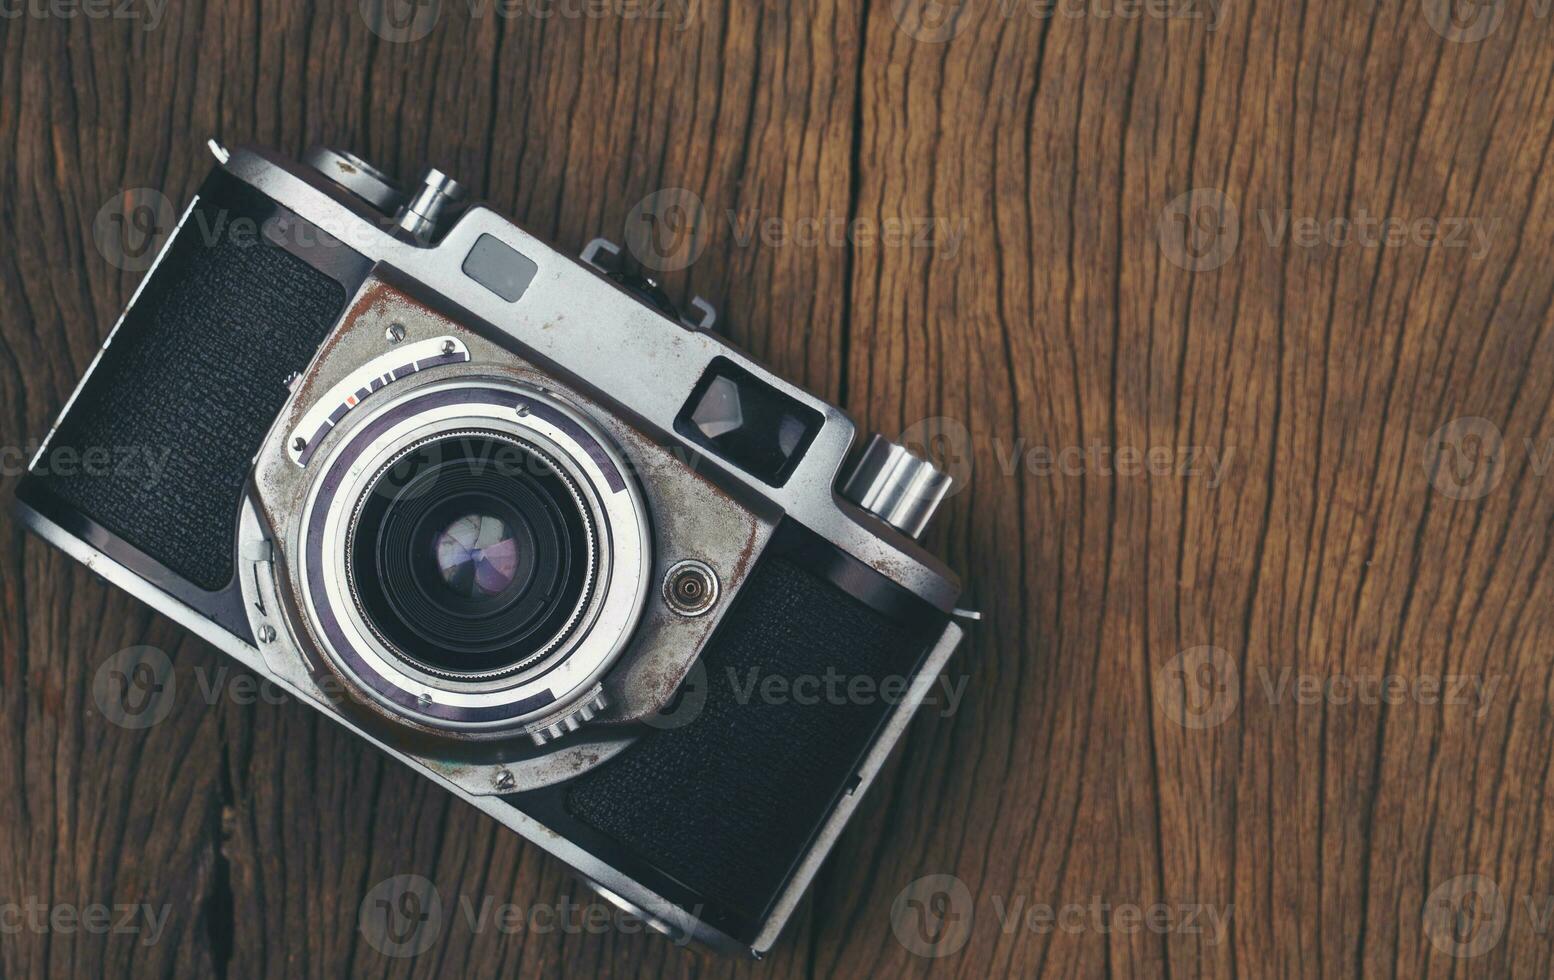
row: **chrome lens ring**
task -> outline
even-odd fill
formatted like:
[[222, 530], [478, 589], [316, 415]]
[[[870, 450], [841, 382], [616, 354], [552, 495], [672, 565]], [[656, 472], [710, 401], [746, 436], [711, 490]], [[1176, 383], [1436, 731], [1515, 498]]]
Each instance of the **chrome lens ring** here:
[[[299, 523], [299, 581], [304, 617], [318, 648], [337, 671], [392, 715], [429, 727], [479, 733], [521, 728], [591, 688], [618, 659], [639, 620], [650, 589], [651, 550], [646, 506], [624, 459], [596, 424], [552, 393], [504, 381], [467, 379], [425, 386], [373, 409], [320, 461]], [[353, 591], [349, 557], [355, 518], [361, 502], [384, 467], [410, 447], [465, 432], [490, 433], [540, 452], [576, 488], [594, 529], [593, 585], [563, 637], [537, 657], [509, 669], [471, 675], [432, 671], [398, 654], [371, 625]]]
[[[597, 534], [591, 508], [564, 466], [536, 446], [508, 434], [488, 429], [447, 432], [417, 440], [389, 459], [367, 483], [356, 504], [346, 533], [345, 572], [358, 613], [380, 643], [424, 673], [454, 682], [481, 682], [516, 674], [544, 659], [569, 637], [589, 607], [597, 577]], [[422, 511], [449, 511], [448, 516], [460, 515], [456, 525], [466, 525], [472, 517], [497, 512], [496, 522], [529, 538], [530, 550], [535, 550], [528, 521], [520, 513], [503, 520], [512, 509], [505, 500], [488, 507], [447, 506], [453, 501], [437, 500], [432, 492], [415, 493], [416, 482], [409, 482], [391, 502], [382, 487], [395, 484], [396, 471], [407, 470], [410, 459], [444, 454], [451, 443], [455, 452], [477, 446], [474, 462], [477, 479], [502, 478], [507, 470], [544, 467], [554, 485], [575, 510], [579, 533], [577, 542], [565, 542], [578, 552], [572, 594], [555, 595], [550, 621], [560, 624], [540, 633], [530, 649], [510, 653], [491, 667], [457, 670], [417, 651], [441, 638], [449, 645], [456, 643], [460, 619], [473, 620], [478, 628], [521, 612], [523, 605], [503, 595], [533, 581], [519, 581], [515, 570], [524, 556], [515, 547], [507, 554], [514, 569], [491, 595], [462, 605], [490, 607], [492, 613], [485, 616], [443, 615], [433, 602], [421, 602], [421, 624], [412, 616], [395, 616], [393, 593], [402, 591], [423, 599], [428, 590], [416, 578], [401, 547], [391, 563], [402, 568], [384, 569], [385, 559], [363, 514], [392, 510], [403, 501]], [[396, 639], [390, 632], [407, 632], [393, 620], [404, 619], [410, 635]], [[500, 448], [490, 453], [491, 444], [514, 451], [510, 459]], [[396, 571], [398, 581], [379, 581]]]

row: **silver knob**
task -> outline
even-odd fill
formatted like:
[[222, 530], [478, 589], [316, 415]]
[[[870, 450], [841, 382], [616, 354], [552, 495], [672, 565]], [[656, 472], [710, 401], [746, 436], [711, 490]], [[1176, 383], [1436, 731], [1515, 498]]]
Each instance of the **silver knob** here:
[[920, 535], [953, 484], [952, 478], [936, 468], [933, 464], [910, 453], [907, 449], [876, 434], [872, 438], [843, 488], [843, 496], [892, 526], [915, 538]]
[[427, 171], [421, 183], [399, 214], [397, 220], [399, 226], [420, 241], [430, 240], [451, 207], [463, 201], [467, 192], [457, 181], [434, 168]]

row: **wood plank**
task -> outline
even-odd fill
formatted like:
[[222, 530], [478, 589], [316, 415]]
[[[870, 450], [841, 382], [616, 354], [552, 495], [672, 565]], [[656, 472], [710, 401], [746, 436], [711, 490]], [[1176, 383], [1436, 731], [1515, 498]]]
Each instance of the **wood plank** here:
[[[537, 233], [573, 250], [594, 236], [640, 234], [640, 202], [671, 189], [699, 207], [694, 262], [661, 273], [671, 295], [714, 299], [732, 340], [885, 433], [910, 432], [970, 477], [930, 534], [986, 615], [945, 679], [964, 699], [919, 718], [786, 936], [764, 965], [731, 964], [645, 936], [473, 928], [481, 904], [588, 902], [568, 870], [297, 704], [267, 704], [220, 655], [0, 518], [0, 906], [146, 903], [167, 917], [157, 934], [23, 929], [0, 940], [0, 974], [438, 975], [445, 972], [1069, 975], [1547, 975], [1554, 862], [1543, 854], [1550, 746], [1549, 459], [1554, 443], [1550, 252], [1551, 26], [1535, 4], [1460, 12], [1454, 41], [1440, 3], [1151, 6], [965, 6], [944, 22], [914, 1], [833, 4], [668, 3], [664, 17], [497, 15], [495, 5], [443, 2], [423, 38], [399, 42], [372, 33], [358, 6], [178, 2], [158, 22], [18, 17], [0, 31], [0, 409], [7, 463], [47, 429], [138, 280], [93, 245], [99, 210], [144, 187], [183, 203], [208, 166], [207, 135], [299, 153], [315, 142], [347, 146], [401, 174], [438, 164]], [[421, 956], [386, 958], [357, 929], [359, 909], [383, 880], [423, 874], [442, 897], [446, 928]], [[93, 685], [140, 681], [119, 651], [143, 645], [167, 656], [158, 724], [129, 731], [105, 716]], [[929, 874], [959, 878], [968, 901], [909, 909], [902, 892]], [[935, 908], [965, 915], [965, 945], [908, 948]], [[1167, 909], [1164, 928], [1095, 921], [1094, 905]], [[1405, 222], [1394, 245], [1357, 242], [1359, 218]], [[1004, 915], [1076, 906], [1069, 928]], [[1473, 452], [1499, 441], [1490, 476], [1473, 482]], [[1402, 698], [1343, 696], [1395, 676]], [[1447, 239], [1425, 243], [1422, 221], [1445, 221]]]

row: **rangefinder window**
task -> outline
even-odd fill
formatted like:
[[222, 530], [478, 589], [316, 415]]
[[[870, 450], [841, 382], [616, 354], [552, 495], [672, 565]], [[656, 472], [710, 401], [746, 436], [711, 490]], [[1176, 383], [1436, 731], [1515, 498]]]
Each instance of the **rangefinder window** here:
[[781, 486], [787, 481], [822, 425], [824, 417], [724, 358], [716, 358], [696, 386], [677, 419], [675, 428], [682, 435], [771, 486]]

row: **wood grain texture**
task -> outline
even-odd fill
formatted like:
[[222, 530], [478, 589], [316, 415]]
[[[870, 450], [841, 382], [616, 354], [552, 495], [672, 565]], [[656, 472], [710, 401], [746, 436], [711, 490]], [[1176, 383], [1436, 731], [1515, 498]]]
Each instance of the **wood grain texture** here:
[[[949, 672], [965, 699], [919, 717], [772, 957], [760, 964], [729, 963], [640, 935], [475, 928], [467, 908], [589, 901], [568, 869], [301, 706], [249, 697], [222, 656], [0, 518], [0, 975], [691, 975], [1548, 976], [1554, 969], [1554, 860], [1548, 852], [1554, 629], [1551, 608], [1554, 193], [1543, 179], [1554, 134], [1554, 26], [1544, 5], [1350, 2], [997, 2], [942, 8], [909, 0], [579, 5], [442, 0], [424, 38], [401, 43], [374, 34], [357, 3], [140, 1], [141, 20], [25, 15], [0, 20], [0, 428], [8, 502], [19, 451], [46, 431], [139, 279], [93, 245], [100, 210], [142, 187], [185, 202], [208, 165], [207, 135], [299, 153], [312, 144], [347, 146], [398, 174], [437, 164], [564, 250], [622, 230], [639, 200], [678, 187], [703, 202], [695, 262], [662, 276], [672, 296], [716, 299], [731, 339], [873, 428], [922, 436], [969, 479], [929, 535], [986, 615]], [[357, 912], [375, 885], [398, 874], [425, 874], [444, 901], [446, 926], [421, 956], [391, 960], [364, 941]], [[175, 665], [166, 719], [129, 732], [104, 717], [92, 694], [106, 660], [134, 646], [155, 646]], [[29, 926], [28, 907], [165, 906], [157, 934]], [[934, 888], [897, 896], [929, 874], [958, 878], [964, 896]]]

